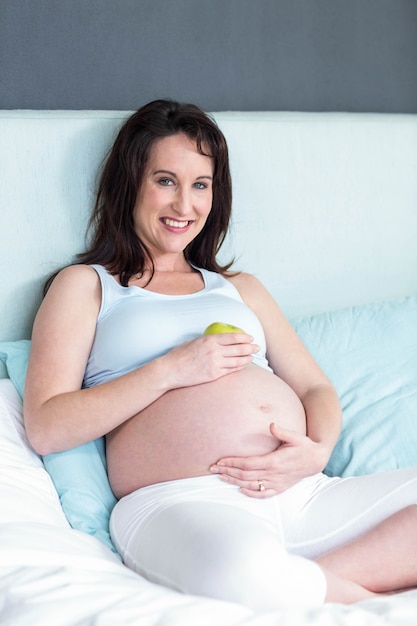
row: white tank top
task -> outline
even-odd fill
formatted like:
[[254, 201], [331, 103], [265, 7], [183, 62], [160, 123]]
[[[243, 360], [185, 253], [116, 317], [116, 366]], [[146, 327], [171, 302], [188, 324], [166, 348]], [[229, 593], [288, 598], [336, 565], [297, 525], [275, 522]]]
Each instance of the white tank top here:
[[254, 341], [261, 349], [253, 358], [254, 363], [271, 371], [265, 356], [266, 348], [263, 328], [256, 315], [243, 301], [234, 285], [220, 274], [199, 268], [204, 281], [204, 288], [196, 293], [181, 295], [169, 295], [156, 293], [136, 286], [122, 287], [105, 268], [99, 265], [92, 265], [100, 278], [102, 290], [102, 301], [97, 320], [96, 333], [84, 376], [83, 387], [90, 387], [116, 378], [162, 355], [181, 343], [201, 336], [207, 326], [217, 321], [235, 325], [254, 337]]

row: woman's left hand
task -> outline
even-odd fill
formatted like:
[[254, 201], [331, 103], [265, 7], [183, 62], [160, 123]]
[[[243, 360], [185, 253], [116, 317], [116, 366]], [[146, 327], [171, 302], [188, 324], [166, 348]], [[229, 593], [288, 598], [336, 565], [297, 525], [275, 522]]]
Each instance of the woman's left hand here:
[[263, 455], [246, 457], [226, 457], [218, 460], [210, 469], [211, 473], [218, 474], [222, 480], [238, 486], [241, 492], [250, 497], [263, 498], [279, 494], [306, 477], [322, 471], [326, 464], [330, 453], [325, 446], [314, 441], [310, 437], [282, 428], [273, 423], [269, 426], [271, 434], [277, 441], [278, 448], [274, 451]]

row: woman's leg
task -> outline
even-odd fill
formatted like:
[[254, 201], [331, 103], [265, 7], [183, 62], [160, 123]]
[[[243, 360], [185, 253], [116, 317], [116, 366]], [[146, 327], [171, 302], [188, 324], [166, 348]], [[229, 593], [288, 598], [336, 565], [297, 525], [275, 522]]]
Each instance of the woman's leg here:
[[338, 583], [339, 579], [352, 581], [374, 592], [392, 591], [417, 585], [417, 512], [417, 467], [378, 474], [342, 479], [322, 479], [322, 485], [318, 484], [311, 499], [302, 496], [302, 484], [296, 492], [285, 507], [285, 497], [282, 503], [284, 532], [288, 550], [312, 558], [335, 578], [328, 583], [328, 599], [332, 601], [343, 601], [344, 590]]
[[377, 592], [383, 592], [399, 590], [417, 585], [417, 505], [412, 505], [401, 510], [388, 518], [356, 539], [340, 548], [336, 549], [316, 560], [317, 563], [339, 577], [354, 581], [370, 590]]

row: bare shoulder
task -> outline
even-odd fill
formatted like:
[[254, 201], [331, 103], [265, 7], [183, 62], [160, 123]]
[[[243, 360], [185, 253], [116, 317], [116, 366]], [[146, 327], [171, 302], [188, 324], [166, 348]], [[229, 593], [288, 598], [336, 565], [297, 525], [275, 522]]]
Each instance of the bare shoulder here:
[[46, 299], [50, 300], [54, 298], [71, 298], [76, 294], [81, 300], [85, 296], [87, 300], [96, 300], [101, 298], [101, 284], [97, 273], [91, 266], [85, 265], [70, 265], [59, 271], [53, 280], [46, 295]]
[[80, 287], [86, 286], [90, 288], [99, 282], [98, 274], [91, 266], [82, 264], [71, 265], [60, 270], [54, 279], [52, 285], [58, 284], [61, 285], [67, 285], [76, 284]]
[[54, 279], [42, 303], [38, 315], [45, 317], [47, 314], [49, 325], [53, 316], [58, 315], [62, 318], [65, 310], [65, 317], [74, 316], [97, 316], [101, 301], [101, 284], [97, 273], [92, 267], [85, 265], [72, 265], [61, 270]]

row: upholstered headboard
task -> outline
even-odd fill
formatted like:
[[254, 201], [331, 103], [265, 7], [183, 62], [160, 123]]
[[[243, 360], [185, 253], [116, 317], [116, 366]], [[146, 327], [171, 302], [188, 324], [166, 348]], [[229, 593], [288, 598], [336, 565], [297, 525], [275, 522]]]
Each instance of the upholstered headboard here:
[[[341, 307], [417, 293], [417, 115], [250, 112], [221, 112], [214, 115], [229, 142], [234, 190], [234, 214], [231, 234], [224, 249], [223, 257], [236, 256], [236, 268], [256, 273], [268, 287], [290, 317], [337, 309]], [[56, 268], [71, 261], [73, 255], [84, 247], [84, 233], [94, 194], [97, 170], [127, 112], [1, 111], [0, 116], [0, 340], [28, 339], [45, 277]]]

